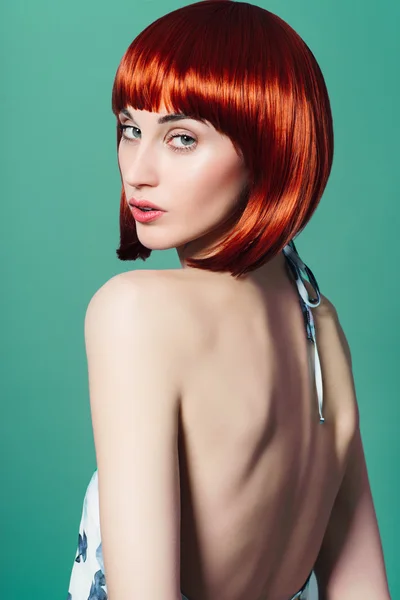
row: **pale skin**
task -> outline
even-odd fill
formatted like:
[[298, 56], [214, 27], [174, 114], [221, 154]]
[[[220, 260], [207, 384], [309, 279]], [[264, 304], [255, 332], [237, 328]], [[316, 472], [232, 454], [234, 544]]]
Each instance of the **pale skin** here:
[[[91, 407], [98, 471], [102, 544], [109, 600], [181, 600], [181, 591], [192, 600], [288, 600], [301, 586], [314, 567], [321, 600], [385, 600], [390, 599], [380, 540], [359, 431], [359, 419], [349, 348], [335, 309], [326, 297], [313, 311], [323, 375], [325, 424], [319, 424], [313, 377], [307, 363], [307, 342], [297, 291], [287, 274], [282, 254], [243, 278], [189, 268], [184, 260], [189, 256], [201, 256], [223, 230], [218, 226], [231, 211], [246, 180], [246, 172], [229, 139], [215, 131], [214, 127], [191, 120], [158, 124], [156, 120], [167, 112], [152, 113], [128, 108], [132, 118], [121, 114], [121, 123], [138, 128], [125, 131], [134, 141], [120, 143], [118, 158], [126, 197], [145, 198], [168, 211], [159, 219], [149, 224], [137, 223], [138, 238], [152, 249], [176, 248], [183, 269], [130, 271], [113, 277], [95, 293], [86, 311], [85, 332]], [[183, 147], [188, 138], [167, 140], [169, 135], [181, 133], [197, 140], [196, 150], [176, 154], [169, 146]]]

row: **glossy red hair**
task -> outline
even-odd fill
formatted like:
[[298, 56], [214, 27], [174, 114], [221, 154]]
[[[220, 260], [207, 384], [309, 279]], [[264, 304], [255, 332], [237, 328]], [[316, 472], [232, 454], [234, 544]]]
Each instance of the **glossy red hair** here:
[[[168, 13], [145, 28], [128, 47], [117, 70], [112, 93], [112, 108], [115, 115], [130, 104], [134, 109], [160, 112], [162, 102], [170, 112], [180, 112], [205, 119], [219, 131], [229, 137], [237, 151], [242, 154], [249, 173], [248, 184], [241, 197], [228, 234], [209, 252], [207, 258], [186, 260], [189, 266], [214, 271], [229, 271], [235, 277], [260, 266], [274, 256], [305, 227], [315, 210], [326, 186], [333, 160], [333, 126], [330, 104], [324, 78], [313, 54], [301, 37], [284, 21], [273, 13], [252, 4], [227, 0], [203, 0]], [[135, 224], [122, 189], [120, 205], [120, 245], [116, 253], [121, 260], [146, 259], [152, 252], [138, 241]], [[117, 146], [121, 135], [117, 122]]]

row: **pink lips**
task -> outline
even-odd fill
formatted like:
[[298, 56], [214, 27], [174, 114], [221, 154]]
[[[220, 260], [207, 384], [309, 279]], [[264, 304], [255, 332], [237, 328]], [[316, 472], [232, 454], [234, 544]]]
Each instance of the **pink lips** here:
[[153, 209], [162, 211], [163, 209], [153, 203], [146, 200], [140, 199], [135, 199], [133, 196], [128, 202], [128, 204], [132, 207], [149, 208], [153, 208]]
[[[132, 212], [134, 219], [142, 223], [147, 223], [156, 219], [163, 215], [165, 211], [164, 211], [152, 203], [148, 201], [144, 200], [138, 200], [132, 197], [128, 202]], [[141, 208], [151, 208], [155, 210], [142, 211]]]
[[142, 223], [147, 223], [156, 219], [160, 217], [165, 214], [165, 211], [157, 210], [146, 211], [144, 212], [139, 208], [135, 206], [131, 206], [131, 211], [135, 220], [136, 220]]

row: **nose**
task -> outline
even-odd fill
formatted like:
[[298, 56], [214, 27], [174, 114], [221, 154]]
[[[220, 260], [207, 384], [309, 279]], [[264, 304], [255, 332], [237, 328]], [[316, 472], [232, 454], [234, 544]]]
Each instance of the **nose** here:
[[126, 184], [135, 188], [139, 188], [144, 185], [148, 185], [155, 186], [158, 182], [158, 176], [156, 155], [154, 147], [151, 144], [140, 141], [134, 149], [124, 148], [120, 152], [120, 167], [122, 176]]

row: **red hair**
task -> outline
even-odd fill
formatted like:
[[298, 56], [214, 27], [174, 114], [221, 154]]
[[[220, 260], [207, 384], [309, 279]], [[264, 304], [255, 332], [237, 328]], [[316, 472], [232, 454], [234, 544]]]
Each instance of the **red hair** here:
[[[248, 183], [233, 219], [233, 226], [228, 234], [211, 249], [207, 258], [185, 260], [189, 266], [214, 271], [230, 271], [234, 277], [253, 270], [272, 258], [305, 227], [315, 210], [326, 186], [333, 160], [333, 126], [330, 104], [324, 78], [313, 54], [301, 37], [284, 21], [276, 15], [256, 5], [228, 0], [202, 0], [166, 14], [145, 28], [128, 47], [117, 70], [112, 93], [112, 108], [116, 117], [128, 104], [136, 109], [158, 112], [162, 102], [170, 112], [181, 112], [207, 120], [220, 132], [228, 136], [237, 151], [242, 154], [249, 173]], [[147, 259], [151, 252], [137, 238], [135, 221], [130, 211], [122, 188], [120, 207], [120, 245], [116, 253], [121, 260]], [[120, 141], [121, 133], [117, 122], [117, 146]]]

